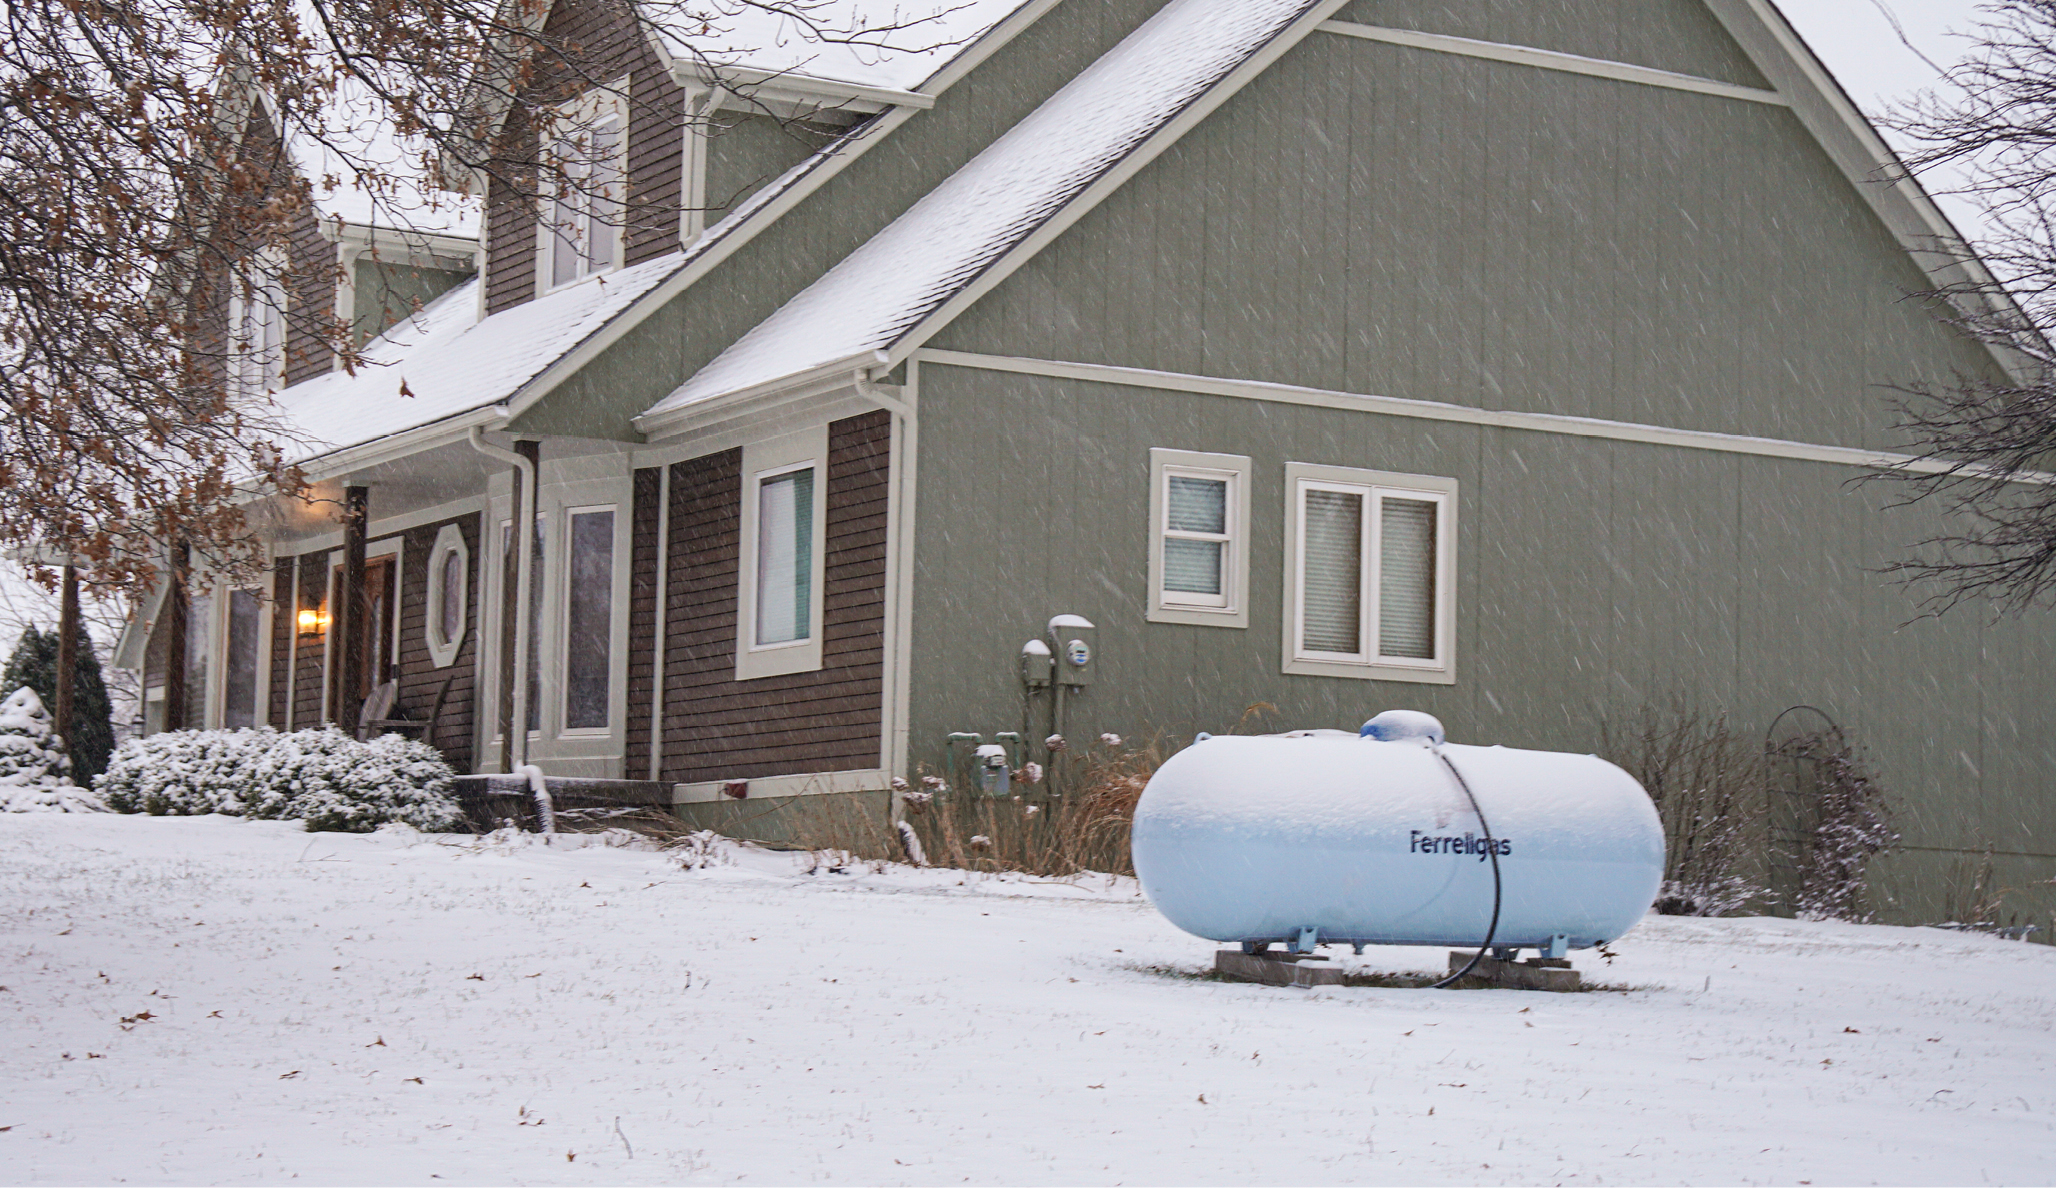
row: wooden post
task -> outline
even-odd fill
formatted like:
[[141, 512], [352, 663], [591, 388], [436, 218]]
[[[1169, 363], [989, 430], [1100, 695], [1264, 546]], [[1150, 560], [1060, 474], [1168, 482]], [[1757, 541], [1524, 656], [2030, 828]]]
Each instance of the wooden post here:
[[338, 695], [332, 702], [335, 708], [334, 721], [346, 731], [356, 729], [364, 697], [363, 686], [367, 664], [368, 610], [364, 586], [368, 521], [368, 488], [354, 486], [346, 488], [344, 519], [344, 557], [342, 588], [338, 593], [336, 624], [342, 645]]
[[189, 613], [187, 591], [187, 572], [190, 566], [190, 545], [181, 540], [171, 549], [169, 585], [160, 615], [166, 636], [165, 655], [165, 673], [164, 724], [166, 730], [179, 730], [187, 727], [187, 662]]
[[62, 592], [55, 694], [54, 719], [55, 730], [65, 741], [67, 753], [71, 751], [72, 718], [74, 710], [80, 611], [77, 568], [68, 563], [62, 570]]

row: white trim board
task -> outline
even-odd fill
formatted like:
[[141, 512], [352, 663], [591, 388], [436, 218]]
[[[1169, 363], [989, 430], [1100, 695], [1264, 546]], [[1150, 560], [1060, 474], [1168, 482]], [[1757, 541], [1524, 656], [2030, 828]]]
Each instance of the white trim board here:
[[746, 780], [673, 784], [673, 801], [674, 805], [716, 803], [730, 800], [723, 790], [730, 781], [748, 784], [748, 796], [734, 803], [746, 803], [750, 800], [844, 793], [886, 791], [890, 789], [891, 773], [884, 770], [873, 769], [750, 778]]
[[1423, 50], [1452, 54], [1770, 105], [1789, 106], [1788, 100], [1777, 92], [1670, 71], [1561, 52], [1453, 36], [1330, 20], [1318, 26], [1321, 32]]
[[[927, 364], [1356, 411], [1411, 418], [1870, 468], [1891, 468], [1917, 474], [1941, 474], [1953, 468], [1947, 463], [1880, 451], [1557, 414], [1485, 409], [1434, 401], [1361, 394], [1258, 381], [1219, 378], [1124, 367], [999, 356], [925, 348], [916, 357]], [[2027, 485], [2056, 485], [2056, 473], [2026, 472], [2011, 479]]]

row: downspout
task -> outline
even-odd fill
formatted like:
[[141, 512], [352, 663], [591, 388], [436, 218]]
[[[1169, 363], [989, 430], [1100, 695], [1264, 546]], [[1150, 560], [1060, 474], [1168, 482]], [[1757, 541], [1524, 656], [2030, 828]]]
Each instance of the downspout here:
[[533, 461], [520, 453], [486, 442], [482, 425], [470, 427], [466, 438], [477, 452], [512, 464], [522, 476], [522, 491], [512, 538], [516, 552], [516, 610], [512, 708], [506, 728], [506, 752], [508, 770], [517, 771], [528, 763], [528, 728], [529, 644], [534, 522], [538, 477]]

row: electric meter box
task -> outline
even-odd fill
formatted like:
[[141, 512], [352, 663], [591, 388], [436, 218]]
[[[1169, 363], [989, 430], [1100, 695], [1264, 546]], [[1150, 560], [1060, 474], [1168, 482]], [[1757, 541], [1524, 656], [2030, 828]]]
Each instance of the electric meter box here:
[[1085, 687], [1093, 684], [1097, 657], [1096, 629], [1093, 623], [1079, 615], [1063, 614], [1050, 619], [1048, 627], [1052, 647], [1055, 653], [1056, 683], [1070, 687]]

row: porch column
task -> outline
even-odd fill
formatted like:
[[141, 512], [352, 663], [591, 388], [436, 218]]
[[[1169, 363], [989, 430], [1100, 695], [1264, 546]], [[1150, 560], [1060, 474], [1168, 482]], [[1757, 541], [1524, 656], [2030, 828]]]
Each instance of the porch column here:
[[190, 544], [180, 541], [171, 548], [169, 585], [159, 618], [165, 632], [165, 671], [164, 726], [167, 731], [187, 728], [187, 676], [188, 620], [187, 574], [190, 564]]
[[72, 751], [72, 721], [74, 709], [80, 610], [77, 567], [68, 563], [62, 569], [62, 597], [59, 628], [59, 638], [53, 714], [55, 731], [65, 740], [67, 754]]
[[330, 703], [335, 707], [334, 722], [348, 732], [355, 729], [362, 713], [368, 617], [364, 585], [368, 520], [368, 488], [359, 486], [346, 487], [343, 519], [344, 537], [343, 585], [336, 598], [336, 624], [342, 646], [337, 695]]
[[[533, 557], [533, 503], [526, 500], [522, 467], [510, 468], [511, 482], [510, 546], [503, 560], [498, 709], [497, 717], [501, 740], [501, 766], [510, 773], [516, 765], [516, 756], [525, 754], [526, 748], [515, 746], [514, 727], [515, 686], [517, 675], [516, 653], [521, 634], [516, 616], [528, 613], [519, 603], [519, 576], [526, 558]], [[539, 475], [540, 441], [519, 439], [513, 443], [513, 450], [528, 459]], [[528, 510], [530, 522], [523, 525], [524, 508]], [[527, 713], [524, 695], [523, 728]], [[531, 584], [539, 576], [531, 575]]]

